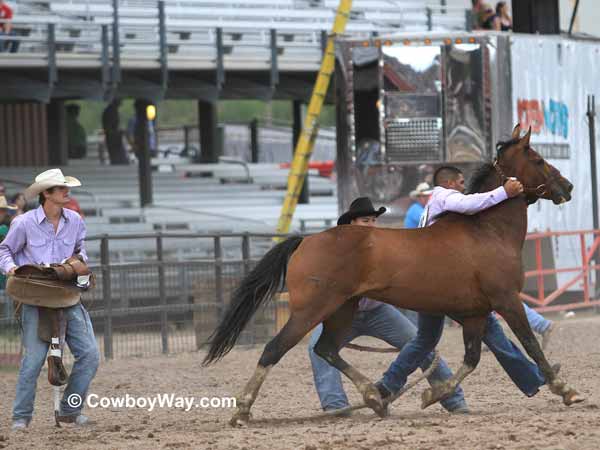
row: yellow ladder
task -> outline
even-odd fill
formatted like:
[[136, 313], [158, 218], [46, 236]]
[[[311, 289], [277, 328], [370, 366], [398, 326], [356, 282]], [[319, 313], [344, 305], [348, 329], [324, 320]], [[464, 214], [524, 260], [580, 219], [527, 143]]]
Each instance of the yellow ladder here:
[[353, 0], [340, 0], [333, 26], [332, 31], [328, 38], [324, 54], [309, 104], [302, 131], [297, 142], [294, 154], [294, 158], [290, 168], [287, 190], [277, 228], [277, 233], [284, 234], [288, 233], [291, 223], [307, 172], [310, 159], [318, 132], [318, 122], [322, 108], [335, 67], [335, 57], [334, 40], [336, 36], [344, 32], [349, 16]]

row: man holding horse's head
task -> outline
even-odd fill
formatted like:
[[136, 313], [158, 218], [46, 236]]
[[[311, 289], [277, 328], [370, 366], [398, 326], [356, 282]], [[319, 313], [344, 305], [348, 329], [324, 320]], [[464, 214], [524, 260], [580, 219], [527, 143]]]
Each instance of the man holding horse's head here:
[[[415, 336], [417, 330], [414, 324], [394, 306], [366, 298], [362, 298], [359, 302], [358, 309], [353, 318], [351, 333], [347, 336], [344, 345], [360, 336], [372, 336], [383, 340], [394, 347], [400, 349]], [[316, 389], [320, 399], [321, 405], [324, 410], [336, 410], [348, 406], [348, 400], [343, 388], [340, 372], [315, 353], [314, 348], [318, 341], [323, 328], [320, 323], [312, 334], [308, 350], [312, 366]], [[376, 226], [377, 218], [386, 211], [385, 206], [375, 210], [370, 199], [366, 197], [362, 197], [353, 201], [348, 211], [341, 215], [338, 221], [338, 225], [351, 225], [372, 227]], [[458, 387], [452, 396], [442, 401], [442, 406], [450, 412], [463, 413], [468, 412], [462, 389]], [[443, 359], [428, 379], [430, 383], [439, 383], [450, 378], [453, 374]], [[434, 359], [431, 352], [421, 361], [420, 366], [422, 370], [426, 370]]]
[[[465, 195], [465, 178], [458, 168], [450, 166], [443, 166], [434, 173], [434, 189], [421, 219], [421, 226], [428, 226], [433, 224], [441, 213], [450, 212], [472, 215], [489, 208], [510, 198], [520, 195], [523, 191], [523, 185], [515, 179], [508, 179], [503, 185], [489, 192], [469, 194]], [[445, 317], [419, 313], [417, 335], [403, 349], [382, 378], [376, 385], [384, 399], [403, 387], [409, 375], [416, 370], [434, 349], [441, 339]], [[520, 390], [529, 397], [535, 395], [546, 381], [539, 367], [527, 359], [515, 344], [508, 339], [496, 318], [491, 313], [488, 317], [483, 341], [494, 354], [497, 360]]]
[[[465, 178], [460, 170], [451, 166], [446, 166], [441, 168], [436, 172], [437, 182], [439, 186], [445, 189], [444, 191], [438, 190], [438, 196], [446, 196], [444, 203], [439, 200], [426, 207], [426, 213], [422, 215], [422, 220], [426, 221], [428, 216], [432, 218], [432, 224], [434, 218], [445, 211], [462, 212], [466, 214], [472, 213], [470, 208], [478, 208], [487, 204], [478, 205], [472, 202], [473, 197], [470, 195], [458, 195], [453, 191], [464, 194], [465, 190]], [[533, 331], [539, 334], [542, 339], [542, 347], [544, 350], [547, 346], [551, 335], [555, 329], [555, 324], [551, 321], [546, 319], [530, 307], [523, 303], [527, 318]], [[509, 179], [504, 185], [491, 192], [489, 196], [484, 195], [481, 199], [485, 202], [493, 202], [502, 198], [505, 193], [508, 199], [523, 193], [523, 186], [517, 179]], [[443, 209], [438, 210], [438, 206]]]

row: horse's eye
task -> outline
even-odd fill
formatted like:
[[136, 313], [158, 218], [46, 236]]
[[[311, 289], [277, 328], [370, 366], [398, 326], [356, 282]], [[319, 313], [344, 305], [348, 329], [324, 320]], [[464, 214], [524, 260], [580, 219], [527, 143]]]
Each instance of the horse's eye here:
[[537, 159], [536, 164], [540, 165], [544, 165], [545, 161], [542, 159], [539, 160], [538, 161]]

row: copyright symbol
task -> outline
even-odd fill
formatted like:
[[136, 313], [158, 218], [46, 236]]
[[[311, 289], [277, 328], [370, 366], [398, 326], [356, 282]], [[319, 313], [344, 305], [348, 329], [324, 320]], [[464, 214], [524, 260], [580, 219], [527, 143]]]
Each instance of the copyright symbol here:
[[75, 393], [69, 395], [67, 399], [67, 403], [70, 407], [75, 408], [79, 408], [82, 404], [82, 398], [79, 394]]

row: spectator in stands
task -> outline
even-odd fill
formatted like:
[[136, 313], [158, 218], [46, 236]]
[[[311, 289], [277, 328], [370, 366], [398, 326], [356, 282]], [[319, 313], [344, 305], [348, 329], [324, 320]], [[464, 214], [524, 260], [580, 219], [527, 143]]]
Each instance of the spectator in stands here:
[[406, 228], [417, 228], [422, 214], [432, 192], [430, 185], [424, 182], [418, 185], [415, 190], [411, 191], [409, 195], [413, 202], [413, 203], [408, 209], [405, 217], [404, 226]]
[[474, 30], [481, 29], [481, 25], [480, 16], [482, 12], [483, 2], [482, 0], [472, 0], [472, 8], [471, 12], [472, 18], [472, 27]]
[[480, 15], [480, 21], [481, 29], [486, 30], [491, 30], [500, 31], [500, 18], [496, 15], [495, 11], [490, 4], [484, 4], [482, 8], [482, 12]]
[[[7, 22], [0, 23], [0, 36], [14, 36], [15, 32], [12, 25], [11, 20], [13, 17], [13, 13], [12, 9], [4, 0], [0, 0], [0, 19]], [[8, 49], [12, 53], [16, 53], [18, 49], [19, 43], [17, 40], [0, 40], [0, 53], [4, 52]]]
[[[0, 227], [6, 226], [6, 232], [8, 232], [8, 228], [10, 224], [11, 220], [11, 213], [18, 209], [13, 205], [8, 205], [5, 195], [0, 195]], [[0, 230], [0, 241], [6, 234], [2, 235]]]
[[[16, 207], [7, 204], [6, 198], [4, 196], [0, 196], [0, 242], [2, 242], [8, 233], [9, 229], [9, 211], [16, 211]], [[0, 302], [3, 303], [4, 316], [8, 318], [12, 315], [12, 303], [9, 298], [5, 297], [4, 293], [6, 282], [6, 276], [0, 272]]]
[[126, 151], [123, 145], [123, 139], [122, 132], [120, 129], [120, 120], [118, 111], [120, 104], [120, 100], [113, 100], [104, 111], [102, 117], [102, 124], [105, 136], [105, 142], [111, 165], [128, 165], [129, 162]]
[[508, 11], [508, 6], [505, 1], [501, 1], [496, 4], [496, 15], [500, 23], [500, 27], [501, 31], [512, 31], [513, 24], [512, 23], [512, 19]]
[[17, 216], [22, 214], [28, 210], [26, 198], [22, 192], [17, 192], [19, 193], [14, 194], [11, 199], [11, 203], [17, 208], [14, 215]]
[[[10, 213], [16, 211], [16, 207], [7, 204], [6, 198], [4, 196], [0, 196], [0, 243], [2, 242], [8, 233], [12, 217], [11, 217]], [[3, 309], [5, 318], [11, 317], [13, 313], [13, 306], [12, 302], [4, 293], [6, 285], [6, 275], [0, 272], [0, 303], [3, 303], [2, 309]]]
[[67, 115], [66, 119], [68, 150], [68, 157], [72, 159], [81, 159], [85, 157], [87, 152], [87, 138], [85, 130], [79, 122], [78, 119], [80, 111], [80, 106], [76, 104], [70, 104], [66, 106], [66, 111]]

